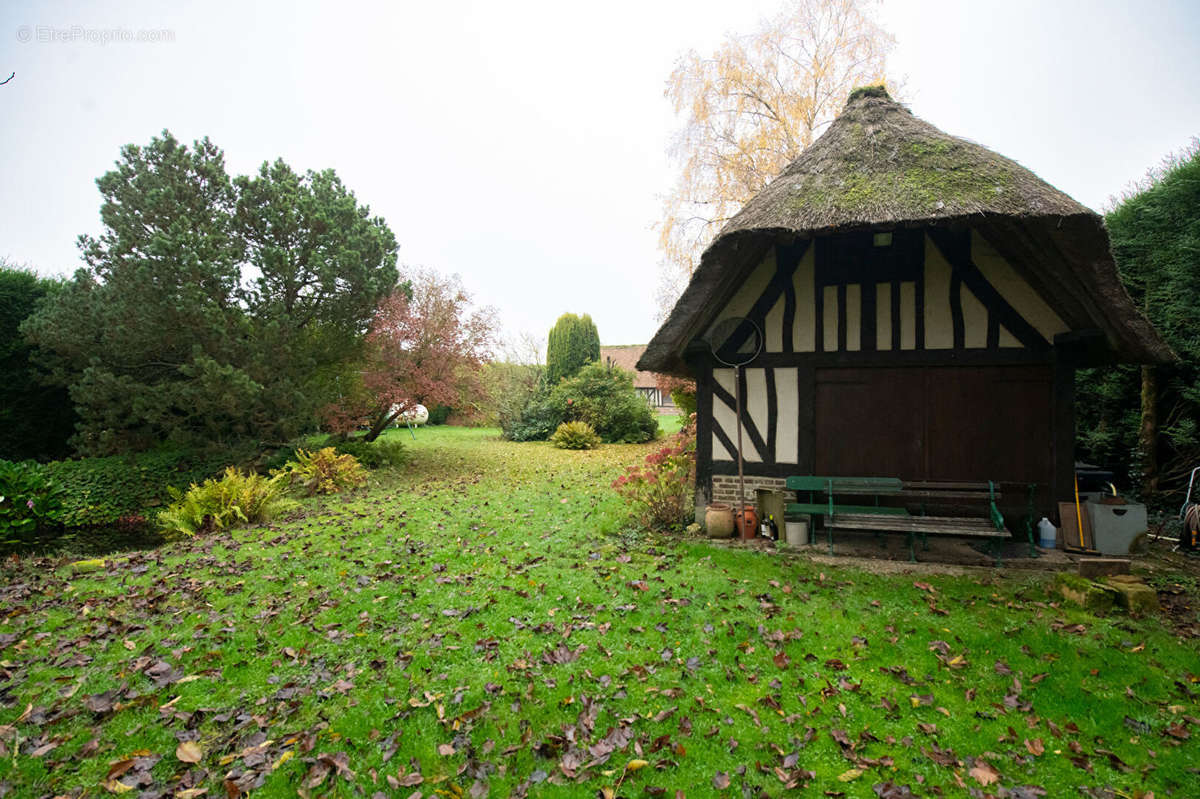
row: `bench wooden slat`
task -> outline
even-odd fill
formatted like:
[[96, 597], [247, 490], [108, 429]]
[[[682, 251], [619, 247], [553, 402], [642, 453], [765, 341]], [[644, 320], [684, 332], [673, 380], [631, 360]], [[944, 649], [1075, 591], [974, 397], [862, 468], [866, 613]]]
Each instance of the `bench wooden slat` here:
[[1008, 538], [1007, 531], [997, 529], [986, 520], [977, 520], [947, 517], [884, 517], [872, 515], [849, 514], [839, 517], [835, 516], [833, 524], [834, 529], [850, 529], [888, 532], [921, 533], [928, 535], [947, 535], [986, 538]]
[[789, 476], [786, 481], [786, 486], [789, 490], [815, 492], [827, 492], [831, 487], [835, 495], [839, 493], [898, 493], [903, 490], [903, 481], [897, 478], [869, 477], [831, 477], [809, 476]]
[[[839, 517], [844, 514], [876, 514], [892, 516], [908, 516], [907, 508], [899, 507], [887, 507], [852, 505], [841, 505], [835, 504], [833, 508], [835, 517]], [[785, 507], [785, 513], [808, 514], [819, 514], [826, 515], [830, 512], [828, 503], [787, 503]]]
[[987, 493], [989, 489], [989, 482], [979, 482], [930, 481], [903, 481], [903, 485], [906, 490], [914, 489], [918, 490], [923, 489], [939, 491], [944, 490], [958, 490], [982, 492]]
[[993, 497], [997, 499], [1001, 498], [1001, 492], [997, 491], [992, 494], [985, 492], [981, 493], [964, 491], [937, 491], [917, 489], [907, 489], [902, 493], [906, 497], [929, 499], [966, 499], [978, 502], [987, 500]]

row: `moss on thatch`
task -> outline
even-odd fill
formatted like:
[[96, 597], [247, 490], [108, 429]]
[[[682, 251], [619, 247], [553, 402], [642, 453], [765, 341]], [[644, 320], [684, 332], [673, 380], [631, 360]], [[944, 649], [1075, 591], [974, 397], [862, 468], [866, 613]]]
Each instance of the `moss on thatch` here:
[[890, 100], [890, 96], [884, 84], [873, 84], [854, 88], [849, 95], [848, 102], [852, 102], [858, 99], [866, 97], [871, 97], [882, 98]]
[[1096, 329], [1102, 331], [1115, 358], [1147, 363], [1169, 361], [1174, 355], [1133, 304], [1118, 278], [1101, 217], [1016, 163], [973, 142], [949, 135], [917, 117], [890, 98], [883, 85], [854, 89], [844, 110], [824, 134], [732, 218], [705, 253], [682, 297], [639, 361], [638, 369], [685, 375], [682, 351], [719, 309], [710, 307], [751, 270], [779, 237], [809, 237], [838, 231], [966, 223], [980, 233], [1050, 299], [1072, 330]]

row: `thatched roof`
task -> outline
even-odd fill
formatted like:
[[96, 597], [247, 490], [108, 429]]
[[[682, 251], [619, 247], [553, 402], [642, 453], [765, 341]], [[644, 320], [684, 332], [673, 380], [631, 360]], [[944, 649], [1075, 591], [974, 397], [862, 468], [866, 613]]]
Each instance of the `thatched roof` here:
[[877, 86], [856, 90], [829, 129], [728, 222], [706, 251], [688, 286], [638, 364], [640, 369], [686, 375], [681, 350], [706, 327], [734, 289], [777, 241], [841, 231], [967, 223], [984, 236], [1052, 304], [1073, 330], [1099, 329], [1116, 359], [1148, 363], [1173, 360], [1171, 350], [1134, 305], [1118, 278], [1102, 218], [1015, 162], [974, 143], [947, 134], [917, 117]]

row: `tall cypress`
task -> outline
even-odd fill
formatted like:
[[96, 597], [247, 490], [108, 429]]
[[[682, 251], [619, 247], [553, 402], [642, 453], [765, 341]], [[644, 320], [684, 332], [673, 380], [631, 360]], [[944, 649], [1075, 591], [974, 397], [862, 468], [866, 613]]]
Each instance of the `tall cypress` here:
[[547, 347], [547, 380], [552, 385], [557, 384], [560, 379], [573, 376], [587, 363], [600, 360], [600, 342], [597, 328], [588, 313], [581, 316], [565, 312], [556, 322], [549, 332]]

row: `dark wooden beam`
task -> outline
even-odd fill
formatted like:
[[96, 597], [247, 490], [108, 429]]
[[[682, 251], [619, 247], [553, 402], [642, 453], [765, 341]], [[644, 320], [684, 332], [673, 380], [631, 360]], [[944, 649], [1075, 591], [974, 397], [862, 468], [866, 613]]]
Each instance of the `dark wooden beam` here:
[[[745, 369], [741, 368], [739, 372], [738, 386], [735, 387], [742, 396], [742, 423], [743, 431], [755, 447], [761, 458], [765, 460], [767, 456], [767, 450], [765, 442], [749, 413], [746, 404]], [[734, 397], [714, 378], [712, 382], [712, 390], [714, 398], [725, 402], [730, 409], [736, 413], [737, 404]], [[714, 422], [714, 431], [719, 431], [719, 426]], [[730, 451], [737, 453], [735, 444]]]
[[712, 376], [711, 367], [707, 362], [709, 357], [694, 347], [684, 352], [691, 357], [687, 363], [695, 377], [697, 388], [697, 396], [696, 487], [704, 504], [712, 503], [712, 431], [714, 427], [712, 411], [712, 395], [711, 388]]
[[970, 235], [930, 227], [928, 235], [961, 280], [987, 309], [998, 316], [998, 321], [1027, 348], [1046, 351], [1050, 346], [1041, 333], [1023, 318], [986, 279], [970, 258]]
[[961, 277], [957, 271], [952, 271], [949, 289], [949, 299], [953, 333], [953, 348], [962, 350], [965, 346], [965, 329], [962, 302], [962, 282]]
[[[1050, 488], [1054, 503], [1074, 501], [1075, 452], [1074, 406], [1075, 396], [1075, 367], [1061, 358], [1055, 361], [1052, 390], [1053, 394], [1052, 424], [1053, 450], [1054, 463], [1053, 468], [1054, 482]], [[1040, 509], [1041, 514], [1054, 511], [1054, 507]]]
[[[793, 276], [804, 253], [809, 245], [809, 240], [801, 240], [789, 246], [776, 246], [776, 270], [763, 292], [755, 302], [747, 316], [759, 329], [765, 340], [765, 332], [766, 316], [785, 293], [793, 284]], [[722, 348], [722, 353], [735, 353], [744, 345], [749, 334], [748, 330], [737, 332]], [[724, 360], [731, 360], [728, 354]]]
[[768, 425], [766, 445], [768, 451], [762, 455], [763, 460], [773, 463], [776, 461], [776, 450], [778, 423], [778, 401], [775, 377], [775, 370], [769, 368], [764, 370], [765, 376], [765, 386], [767, 402]]
[[870, 282], [860, 285], [860, 348], [865, 351], [874, 351], [876, 347], [876, 321], [877, 283]]
[[989, 365], [1013, 365], [1048, 364], [1053, 362], [1053, 350], [1040, 351], [1016, 348], [994, 349], [973, 348], [966, 349], [884, 351], [828, 352], [782, 354], [778, 353], [762, 353], [747, 368], [770, 368], [806, 366], [820, 368], [855, 367]]
[[797, 367], [797, 422], [798, 426], [797, 457], [796, 468], [800, 469], [799, 474], [812, 474], [815, 468], [815, 434], [816, 424], [815, 413], [816, 401], [815, 396], [816, 370], [810, 363]]

